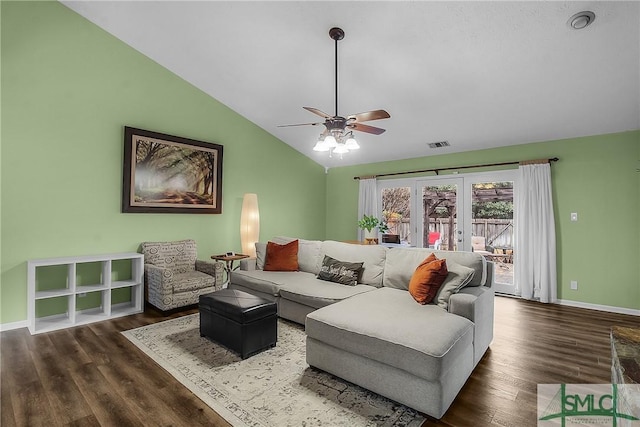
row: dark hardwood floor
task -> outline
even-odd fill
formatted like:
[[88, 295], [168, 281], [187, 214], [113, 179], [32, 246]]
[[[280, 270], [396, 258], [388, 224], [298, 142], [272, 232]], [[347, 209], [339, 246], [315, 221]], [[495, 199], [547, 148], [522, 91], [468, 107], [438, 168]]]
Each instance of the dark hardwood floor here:
[[[174, 317], [197, 312], [192, 310], [163, 317], [151, 310], [142, 314], [49, 333], [31, 336], [26, 328], [2, 333], [0, 343], [1, 354], [0, 423], [3, 427], [16, 426], [225, 426], [229, 424], [127, 340], [119, 332]], [[497, 296], [494, 340], [490, 349], [467, 382], [449, 410], [441, 420], [427, 420], [423, 426], [536, 426], [537, 383], [609, 383], [611, 363], [609, 333], [611, 325], [640, 326], [640, 318], [636, 317], [554, 305], [546, 305]]]

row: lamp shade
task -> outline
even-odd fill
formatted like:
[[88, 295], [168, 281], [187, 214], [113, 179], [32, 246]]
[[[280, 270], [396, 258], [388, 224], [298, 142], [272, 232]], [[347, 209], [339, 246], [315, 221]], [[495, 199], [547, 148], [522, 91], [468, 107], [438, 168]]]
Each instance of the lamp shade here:
[[314, 151], [321, 151], [319, 152], [325, 151], [329, 151], [330, 149], [330, 147], [322, 140], [318, 140], [318, 141], [314, 147], [313, 148]]
[[348, 153], [349, 150], [346, 147], [344, 143], [340, 143], [333, 149], [333, 153], [340, 154]]
[[248, 193], [244, 195], [242, 205], [240, 225], [240, 230], [242, 253], [250, 256], [251, 257], [256, 257], [255, 243], [259, 240], [259, 212], [257, 194], [253, 193]]
[[349, 150], [359, 149], [360, 147], [355, 139], [352, 134], [348, 137], [348, 138], [345, 143], [345, 147]]
[[336, 138], [332, 135], [327, 135], [324, 140], [324, 144], [330, 148], [336, 147], [338, 145], [337, 142]]

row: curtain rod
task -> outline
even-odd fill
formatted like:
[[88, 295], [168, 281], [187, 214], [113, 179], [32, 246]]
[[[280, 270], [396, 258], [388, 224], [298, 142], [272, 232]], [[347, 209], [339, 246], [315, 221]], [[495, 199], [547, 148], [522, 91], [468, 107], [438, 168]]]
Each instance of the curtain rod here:
[[486, 167], [511, 165], [544, 163], [548, 163], [558, 161], [559, 157], [553, 157], [555, 158], [524, 161], [517, 161], [496, 163], [475, 165], [470, 165], [454, 167], [449, 167], [429, 169], [408, 171], [391, 173], [387, 173], [372, 175], [355, 176], [353, 179], [357, 180], [364, 179], [410, 174], [430, 172], [435, 172], [438, 176], [440, 171], [441, 171]]

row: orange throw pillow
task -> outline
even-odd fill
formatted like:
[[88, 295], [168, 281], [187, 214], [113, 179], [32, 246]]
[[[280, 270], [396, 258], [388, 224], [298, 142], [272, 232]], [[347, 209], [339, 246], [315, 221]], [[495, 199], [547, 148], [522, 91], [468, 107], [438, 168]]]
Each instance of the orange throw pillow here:
[[298, 271], [298, 251], [299, 241], [297, 240], [292, 241], [292, 242], [282, 245], [270, 241], [267, 242], [265, 262], [263, 269], [265, 271]]
[[445, 259], [438, 260], [433, 253], [423, 261], [415, 270], [409, 284], [409, 292], [416, 301], [421, 304], [428, 304], [433, 300], [441, 286], [447, 277], [448, 273]]

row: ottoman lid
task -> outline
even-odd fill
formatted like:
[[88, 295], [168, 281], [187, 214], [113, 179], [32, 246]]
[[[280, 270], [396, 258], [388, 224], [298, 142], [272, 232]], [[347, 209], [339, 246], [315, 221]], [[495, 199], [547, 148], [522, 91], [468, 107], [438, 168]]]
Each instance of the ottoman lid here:
[[224, 289], [208, 294], [199, 296], [199, 305], [200, 309], [207, 309], [233, 321], [243, 324], [258, 320], [271, 315], [275, 315], [277, 311], [277, 307], [275, 302], [235, 289]]

